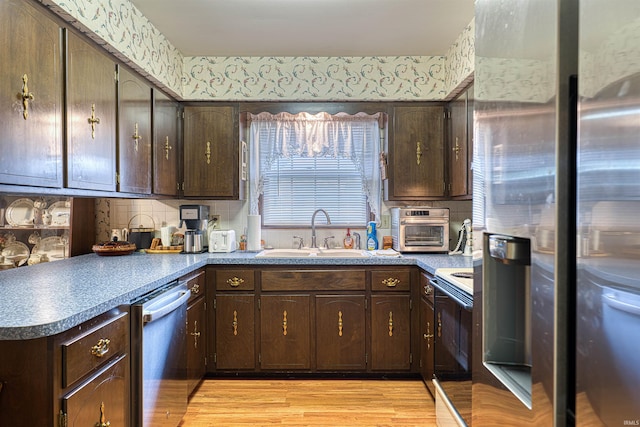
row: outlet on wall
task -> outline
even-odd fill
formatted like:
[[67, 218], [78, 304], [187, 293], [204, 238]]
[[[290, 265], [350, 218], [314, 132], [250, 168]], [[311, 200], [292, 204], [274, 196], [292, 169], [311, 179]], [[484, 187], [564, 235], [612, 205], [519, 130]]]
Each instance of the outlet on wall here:
[[220, 223], [220, 215], [216, 214], [212, 214], [214, 215], [210, 215], [210, 221], [209, 219], [210, 224], [214, 224], [211, 227], [214, 229], [219, 229], [221, 228]]
[[383, 229], [390, 229], [390, 215], [386, 214], [382, 214], [384, 215], [381, 215], [381, 219], [380, 228]]

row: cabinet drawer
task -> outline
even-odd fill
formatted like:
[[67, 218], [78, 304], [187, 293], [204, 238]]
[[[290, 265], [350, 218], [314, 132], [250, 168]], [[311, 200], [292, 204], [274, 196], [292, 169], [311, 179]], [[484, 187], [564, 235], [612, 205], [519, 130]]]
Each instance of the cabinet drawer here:
[[218, 270], [215, 272], [216, 278], [216, 290], [236, 290], [241, 291], [254, 290], [255, 286], [254, 279], [254, 270]]
[[189, 299], [188, 305], [199, 297], [204, 295], [205, 287], [205, 274], [204, 270], [200, 270], [191, 275], [185, 276], [179, 280], [183, 282], [186, 281], [187, 288], [191, 291], [191, 295]]
[[66, 416], [66, 424], [70, 427], [99, 426], [128, 426], [129, 415], [129, 388], [130, 384], [129, 369], [129, 359], [125, 354], [116, 358], [84, 383], [66, 395], [62, 397], [61, 410]]
[[266, 270], [261, 272], [261, 278], [262, 290], [269, 291], [290, 291], [303, 290], [307, 291], [346, 290], [365, 290], [366, 275], [364, 270]]
[[409, 270], [376, 270], [371, 272], [371, 281], [372, 291], [410, 291], [410, 277], [411, 275]]
[[115, 317], [95, 326], [83, 334], [70, 339], [62, 344], [62, 386], [67, 387], [95, 369], [104, 364], [115, 356], [127, 353], [129, 338], [128, 313], [122, 313]]

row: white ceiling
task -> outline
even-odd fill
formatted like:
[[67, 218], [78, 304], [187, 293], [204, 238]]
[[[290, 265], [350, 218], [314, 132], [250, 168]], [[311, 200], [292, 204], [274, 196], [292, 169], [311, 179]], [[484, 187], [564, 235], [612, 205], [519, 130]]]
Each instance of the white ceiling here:
[[443, 55], [474, 16], [474, 0], [179, 0], [131, 0], [134, 5], [156, 26], [183, 55], [188, 56], [428, 56]]

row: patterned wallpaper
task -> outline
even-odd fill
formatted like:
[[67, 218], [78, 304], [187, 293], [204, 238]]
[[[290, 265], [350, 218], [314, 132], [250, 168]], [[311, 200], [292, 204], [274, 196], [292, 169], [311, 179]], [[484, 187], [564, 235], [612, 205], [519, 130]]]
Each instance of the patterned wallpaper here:
[[393, 100], [442, 99], [446, 94], [443, 57], [190, 57], [185, 59], [185, 77], [183, 92], [185, 99], [264, 100]]
[[113, 54], [172, 95], [180, 97], [182, 89], [183, 56], [129, 0], [39, 0], [46, 6]]
[[466, 27], [449, 49], [445, 58], [445, 86], [448, 100], [452, 98], [464, 89], [473, 78], [475, 66], [475, 19], [473, 19], [470, 24]]
[[184, 57], [129, 0], [39, 0], [73, 25], [174, 96], [187, 100], [359, 100], [438, 100], [447, 98], [450, 92], [466, 81], [473, 72], [473, 22], [466, 28], [445, 57]]

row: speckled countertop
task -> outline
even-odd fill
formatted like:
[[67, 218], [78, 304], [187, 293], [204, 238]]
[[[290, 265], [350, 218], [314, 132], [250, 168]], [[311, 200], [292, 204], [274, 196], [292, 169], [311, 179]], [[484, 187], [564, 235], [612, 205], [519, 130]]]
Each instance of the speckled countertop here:
[[254, 253], [235, 252], [227, 254], [170, 254], [164, 255], [135, 253], [127, 256], [103, 257], [92, 254], [75, 257], [69, 259], [8, 270], [0, 271], [0, 340], [30, 339], [53, 335], [64, 331], [122, 304], [128, 304], [139, 297], [196, 269], [206, 265], [373, 265], [416, 265], [431, 273], [441, 267], [472, 267], [471, 257], [451, 256], [444, 254], [406, 254], [399, 258], [385, 256], [364, 258], [298, 258], [294, 259], [256, 258]]

